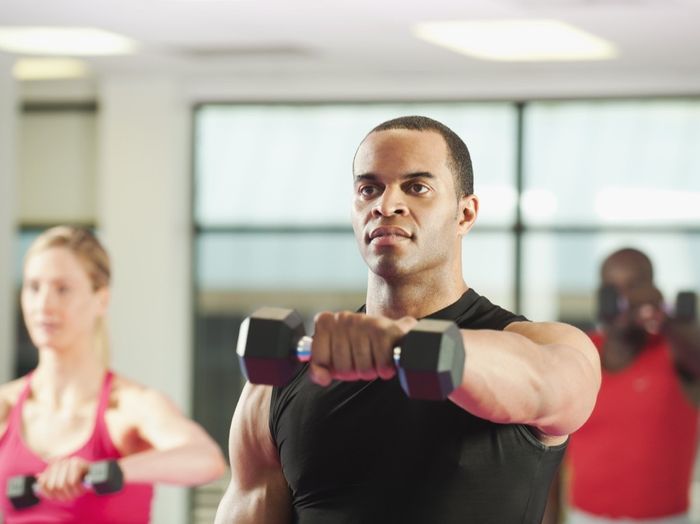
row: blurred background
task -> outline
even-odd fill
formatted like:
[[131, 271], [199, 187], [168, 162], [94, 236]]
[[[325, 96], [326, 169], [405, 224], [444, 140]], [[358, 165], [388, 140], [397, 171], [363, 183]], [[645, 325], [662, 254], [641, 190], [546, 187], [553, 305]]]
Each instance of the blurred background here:
[[[261, 304], [295, 307], [309, 318], [320, 309], [354, 309], [363, 303], [367, 271], [356, 249], [350, 226], [351, 162], [356, 146], [372, 126], [399, 115], [420, 114], [439, 119], [457, 132], [471, 149], [482, 212], [475, 228], [464, 241], [464, 273], [468, 284], [503, 306], [538, 320], [563, 320], [587, 329], [594, 325], [598, 265], [611, 250], [627, 245], [647, 251], [656, 266], [657, 282], [669, 303], [678, 290], [700, 288], [700, 1], [692, 0], [436, 0], [430, 2], [307, 0], [1, 0], [0, 15], [0, 383], [27, 372], [37, 361], [18, 308], [22, 258], [31, 240], [46, 227], [66, 223], [94, 227], [111, 253], [115, 273], [110, 320], [114, 369], [164, 391], [226, 447], [229, 422], [243, 383], [233, 351], [240, 320]], [[155, 513], [158, 523], [211, 522], [224, 482], [191, 491], [159, 487]]]

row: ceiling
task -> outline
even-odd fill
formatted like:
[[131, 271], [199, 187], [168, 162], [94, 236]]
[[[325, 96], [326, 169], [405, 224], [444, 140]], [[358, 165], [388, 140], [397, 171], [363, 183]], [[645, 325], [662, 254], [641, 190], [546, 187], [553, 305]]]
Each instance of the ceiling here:
[[[142, 45], [138, 55], [87, 59], [96, 77], [118, 74], [159, 74], [181, 76], [201, 98], [221, 98], [228, 92], [269, 97], [286, 90], [290, 96], [351, 96], [380, 98], [394, 95], [436, 97], [489, 97], [663, 94], [700, 94], [700, 0], [380, 0], [50, 0], [0, 0], [0, 26], [89, 26], [108, 30], [133, 38]], [[470, 58], [423, 42], [412, 35], [412, 25], [422, 21], [544, 18], [560, 20], [615, 43], [620, 55], [611, 61], [531, 63], [491, 62]]]

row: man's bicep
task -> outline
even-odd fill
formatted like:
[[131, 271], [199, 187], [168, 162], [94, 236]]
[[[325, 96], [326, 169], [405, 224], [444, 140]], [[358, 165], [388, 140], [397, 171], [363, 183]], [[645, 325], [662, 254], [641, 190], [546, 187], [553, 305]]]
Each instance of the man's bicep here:
[[231, 469], [231, 482], [219, 506], [216, 520], [216, 524], [226, 524], [233, 522], [245, 524], [260, 523], [281, 524], [289, 522], [291, 511], [291, 502], [287, 486], [269, 430], [269, 415], [271, 395], [271, 388], [266, 386], [253, 386], [246, 383], [232, 419], [229, 440], [229, 453]]
[[687, 399], [696, 407], [700, 407], [700, 377], [695, 376], [680, 369], [676, 370], [680, 385]]
[[229, 453], [233, 479], [240, 481], [242, 486], [252, 483], [256, 483], [256, 478], [263, 470], [280, 468], [277, 452], [269, 431], [269, 416], [272, 388], [268, 386], [252, 385], [247, 382], [243, 389], [232, 419], [229, 437]]
[[505, 330], [517, 333], [540, 345], [546, 345], [555, 344], [568, 346], [577, 350], [582, 353], [591, 364], [594, 369], [599, 373], [600, 367], [600, 362], [598, 354], [591, 340], [584, 332], [573, 326], [564, 323], [554, 322], [514, 322], [506, 326]]

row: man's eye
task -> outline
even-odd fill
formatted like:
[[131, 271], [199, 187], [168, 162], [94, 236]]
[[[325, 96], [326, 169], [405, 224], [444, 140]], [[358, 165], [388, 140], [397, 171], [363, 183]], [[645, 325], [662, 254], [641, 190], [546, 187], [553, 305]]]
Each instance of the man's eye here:
[[415, 183], [410, 185], [409, 190], [411, 193], [416, 194], [422, 194], [428, 191], [428, 187], [423, 184], [417, 183]]
[[359, 192], [362, 196], [367, 197], [373, 196], [376, 192], [376, 188], [373, 186], [362, 186], [359, 190]]

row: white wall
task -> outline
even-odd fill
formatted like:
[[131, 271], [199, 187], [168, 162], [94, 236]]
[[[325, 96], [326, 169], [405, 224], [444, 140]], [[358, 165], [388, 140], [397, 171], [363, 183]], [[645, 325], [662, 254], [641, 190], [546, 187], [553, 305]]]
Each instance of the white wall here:
[[16, 258], [14, 245], [16, 221], [16, 143], [17, 106], [16, 89], [11, 73], [12, 60], [0, 54], [0, 384], [12, 378], [14, 371], [15, 337], [15, 316], [14, 275], [13, 266]]
[[22, 123], [18, 139], [19, 193], [19, 221], [24, 224], [77, 223], [90, 223], [95, 222], [96, 116], [93, 110], [52, 110], [48, 111], [25, 111], [20, 118]]
[[[185, 413], [190, 412], [191, 380], [191, 340], [190, 243], [189, 117], [188, 106], [182, 98], [177, 80], [163, 77], [120, 78], [104, 80], [99, 93], [97, 220], [112, 257], [114, 275], [110, 313], [113, 367], [119, 372], [168, 394]], [[187, 522], [187, 496], [185, 489], [157, 487], [155, 523], [174, 524]]]

